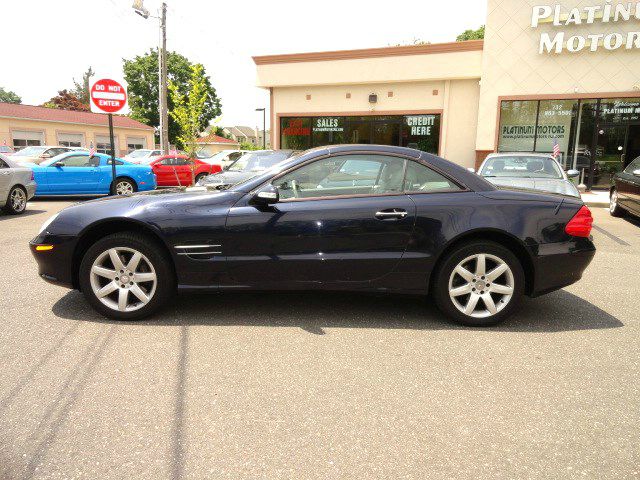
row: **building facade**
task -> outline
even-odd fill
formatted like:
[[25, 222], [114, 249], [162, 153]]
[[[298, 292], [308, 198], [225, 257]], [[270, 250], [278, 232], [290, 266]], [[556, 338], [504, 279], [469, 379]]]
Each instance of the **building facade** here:
[[[110, 141], [107, 115], [85, 112], [62, 110], [36, 106], [4, 103], [0, 103], [0, 144], [10, 146], [16, 151], [28, 146], [47, 145], [58, 145], [70, 147], [89, 147], [92, 143], [99, 153], [110, 153]], [[116, 154], [122, 156], [135, 149], [154, 147], [154, 129], [130, 118], [117, 115], [113, 117]]]
[[554, 144], [559, 144], [562, 164], [583, 170], [586, 183], [595, 188], [608, 186], [612, 174], [640, 155], [640, 3], [632, 2], [566, 0], [548, 4], [519, 0], [488, 0], [485, 40], [481, 41], [255, 57], [259, 86], [270, 89], [272, 144], [282, 148], [300, 148], [339, 143], [377, 143], [407, 146], [438, 154], [467, 167], [477, 166], [490, 152], [500, 151], [552, 152]]

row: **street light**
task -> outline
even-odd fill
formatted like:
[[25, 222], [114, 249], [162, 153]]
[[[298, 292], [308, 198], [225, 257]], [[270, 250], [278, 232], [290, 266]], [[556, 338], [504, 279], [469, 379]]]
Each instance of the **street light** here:
[[160, 43], [158, 52], [159, 74], [159, 100], [160, 138], [160, 148], [163, 154], [168, 154], [168, 122], [167, 99], [167, 76], [166, 53], [166, 13], [167, 7], [166, 3], [162, 3], [160, 14], [159, 16], [150, 15], [149, 11], [143, 4], [143, 0], [134, 0], [132, 6], [136, 14], [146, 19], [150, 17], [160, 19]]
[[263, 113], [263, 149], [266, 150], [266, 109], [264, 108], [257, 108], [254, 110], [258, 111], [262, 111]]

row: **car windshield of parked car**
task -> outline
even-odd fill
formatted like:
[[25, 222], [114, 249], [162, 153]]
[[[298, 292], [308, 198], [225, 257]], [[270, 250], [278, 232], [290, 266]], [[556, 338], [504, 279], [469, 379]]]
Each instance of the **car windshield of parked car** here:
[[533, 156], [499, 156], [487, 159], [479, 174], [484, 177], [501, 177], [524, 178], [539, 178], [562, 179], [563, 175], [556, 161], [549, 157]]
[[43, 153], [47, 148], [48, 147], [36, 146], [31, 146], [23, 149], [15, 153], [14, 156], [18, 157], [21, 156], [37, 156]]
[[151, 151], [152, 150], [141, 149], [139, 150], [135, 150], [131, 152], [127, 155], [127, 157], [132, 158], [141, 158], [147, 156]]
[[288, 159], [289, 152], [261, 152], [257, 153], [249, 153], [242, 156], [235, 162], [229, 166], [228, 171], [235, 172], [262, 172], [274, 166], [284, 160]]
[[628, 174], [631, 174], [635, 171], [640, 169], [640, 157], [639, 157], [635, 159], [625, 168], [624, 172]]

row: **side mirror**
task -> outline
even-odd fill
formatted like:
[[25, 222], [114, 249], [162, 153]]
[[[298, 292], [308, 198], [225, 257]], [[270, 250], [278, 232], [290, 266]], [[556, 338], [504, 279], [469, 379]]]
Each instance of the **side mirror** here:
[[632, 172], [634, 176], [636, 176], [640, 177], [640, 169], [637, 169]]
[[60, 167], [64, 167], [65, 165], [63, 161], [59, 161], [52, 165], [53, 166], [58, 168]]
[[273, 185], [269, 184], [261, 190], [256, 193], [252, 199], [252, 203], [259, 205], [269, 205], [278, 203], [279, 199], [279, 193], [277, 189]]
[[580, 174], [579, 170], [571, 169], [566, 172], [566, 173], [569, 178], [575, 178], [579, 176]]

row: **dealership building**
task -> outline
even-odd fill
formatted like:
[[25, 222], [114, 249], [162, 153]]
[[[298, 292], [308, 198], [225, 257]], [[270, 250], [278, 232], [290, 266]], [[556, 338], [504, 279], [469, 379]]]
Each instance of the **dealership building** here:
[[585, 171], [585, 183], [594, 188], [608, 187], [612, 174], [640, 155], [640, 2], [566, 0], [549, 4], [518, 0], [488, 0], [485, 40], [366, 49], [259, 56], [254, 58], [257, 69], [258, 86], [269, 89], [271, 100], [271, 143], [277, 148], [305, 149], [316, 146], [343, 143], [371, 143], [406, 146], [434, 153], [467, 167], [476, 167], [490, 152], [552, 152], [556, 142], [560, 147], [562, 164]]

